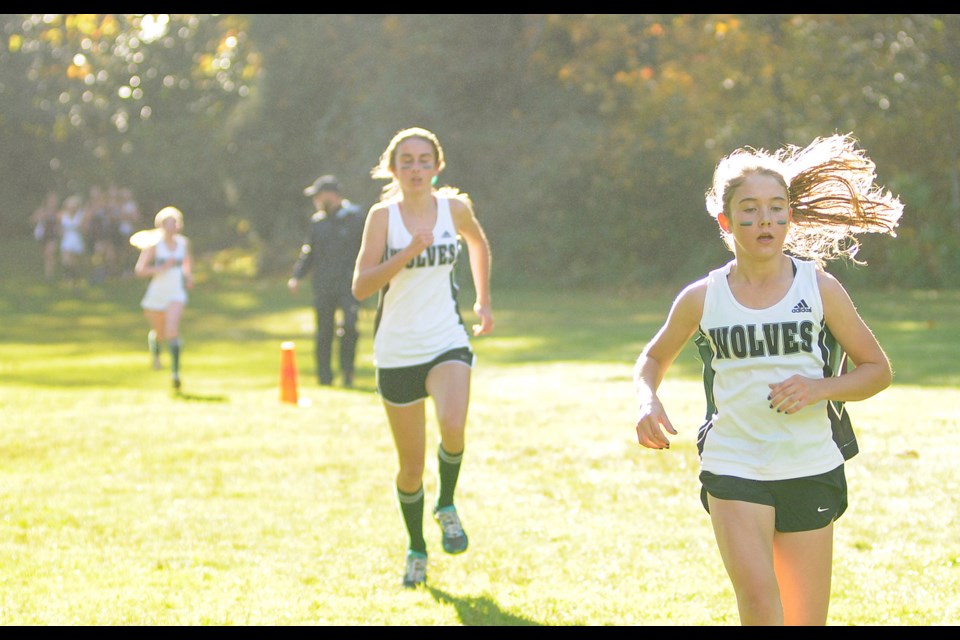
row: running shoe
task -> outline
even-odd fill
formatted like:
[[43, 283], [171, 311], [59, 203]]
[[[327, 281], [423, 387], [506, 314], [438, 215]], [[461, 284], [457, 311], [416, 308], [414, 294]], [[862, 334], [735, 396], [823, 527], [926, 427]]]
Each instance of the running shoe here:
[[403, 586], [407, 588], [413, 588], [426, 583], [427, 555], [416, 551], [408, 550], [406, 558], [406, 562], [405, 573], [403, 579]]
[[456, 554], [463, 553], [468, 548], [468, 538], [463, 528], [454, 505], [451, 505], [437, 509], [434, 509], [433, 516], [440, 526], [442, 531], [442, 545], [445, 552], [449, 554]]

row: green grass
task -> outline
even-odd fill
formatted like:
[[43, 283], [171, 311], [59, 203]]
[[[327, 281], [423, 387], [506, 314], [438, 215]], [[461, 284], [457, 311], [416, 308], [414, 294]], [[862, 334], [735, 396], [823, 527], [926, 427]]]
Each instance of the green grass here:
[[[36, 256], [3, 251], [7, 268], [0, 295], [0, 623], [20, 625], [736, 625], [736, 604], [698, 496], [695, 433], [705, 406], [694, 349], [682, 353], [661, 391], [679, 435], [669, 452], [646, 451], [635, 443], [631, 366], [669, 308], [674, 289], [609, 292], [494, 291], [496, 332], [473, 343], [477, 352], [465, 456], [457, 500], [472, 544], [466, 555], [451, 557], [441, 553], [438, 528], [426, 517], [430, 588], [410, 592], [400, 587], [406, 538], [392, 491], [397, 459], [382, 408], [374, 391], [370, 303], [364, 307], [356, 389], [321, 388], [314, 383], [310, 299], [290, 296], [281, 279], [260, 281], [202, 272], [184, 321], [183, 395], [170, 393], [167, 372], [150, 371], [139, 304], [143, 282], [131, 281], [71, 292], [33, 276]], [[831, 625], [953, 625], [960, 621], [960, 543], [955, 468], [960, 449], [960, 292], [850, 292], [890, 355], [897, 373], [894, 385], [874, 399], [850, 405], [862, 450], [847, 466], [851, 507], [837, 524]], [[279, 402], [280, 342], [295, 341], [304, 407]], [[425, 487], [429, 501], [436, 493], [436, 425], [430, 415]]]

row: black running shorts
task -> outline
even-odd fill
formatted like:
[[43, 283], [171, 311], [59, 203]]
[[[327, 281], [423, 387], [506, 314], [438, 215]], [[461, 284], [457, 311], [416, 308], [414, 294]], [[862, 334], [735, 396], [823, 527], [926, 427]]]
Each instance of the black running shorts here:
[[847, 508], [847, 487], [843, 464], [831, 471], [818, 475], [785, 480], [767, 481], [752, 480], [731, 476], [716, 475], [706, 471], [700, 473], [702, 504], [709, 514], [708, 494], [720, 499], [741, 501], [772, 506], [775, 510], [775, 528], [781, 532], [795, 532], [821, 529], [841, 516]]
[[444, 352], [428, 363], [406, 367], [386, 368], [378, 368], [376, 372], [377, 391], [384, 401], [393, 405], [407, 405], [426, 398], [429, 394], [426, 388], [426, 379], [431, 369], [438, 364], [449, 361], [457, 361], [462, 362], [472, 367], [474, 363], [474, 354], [469, 348], [463, 347]]

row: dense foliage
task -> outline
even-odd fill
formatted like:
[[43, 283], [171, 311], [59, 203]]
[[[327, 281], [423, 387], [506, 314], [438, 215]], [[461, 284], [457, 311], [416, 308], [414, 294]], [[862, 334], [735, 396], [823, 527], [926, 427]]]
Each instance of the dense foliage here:
[[960, 270], [960, 39], [960, 16], [951, 14], [429, 15], [103, 15], [0, 15], [0, 143], [3, 147], [0, 224], [5, 233], [29, 235], [27, 220], [47, 189], [81, 194], [94, 184], [120, 183], [132, 188], [148, 214], [169, 203], [183, 208], [198, 247], [219, 248], [235, 244], [259, 247], [261, 271], [288, 270], [310, 209], [301, 189], [320, 173], [338, 173], [352, 198], [368, 206], [380, 193], [368, 174], [393, 132], [412, 124], [433, 129], [444, 145], [449, 166], [441, 178], [471, 194], [494, 247], [496, 280], [574, 285], [621, 284], [689, 279], [728, 256], [702, 203], [716, 160], [738, 146], [804, 145], [817, 136], [851, 131], [877, 163], [879, 180], [901, 195], [907, 206], [898, 238], [867, 236], [861, 254], [871, 268], [849, 270], [847, 277], [867, 282], [916, 287], [952, 287]]

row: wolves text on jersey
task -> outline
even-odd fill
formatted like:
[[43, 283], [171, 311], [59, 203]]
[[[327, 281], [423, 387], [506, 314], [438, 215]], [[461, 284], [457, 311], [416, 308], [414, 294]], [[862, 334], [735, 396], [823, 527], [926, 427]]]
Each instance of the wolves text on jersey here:
[[808, 320], [798, 322], [766, 323], [762, 325], [739, 325], [711, 328], [707, 330], [716, 349], [716, 355], [718, 359], [734, 357], [739, 359], [791, 354], [803, 351], [808, 353], [813, 351], [814, 322]]
[[[422, 253], [415, 258], [409, 261], [404, 267], [409, 268], [430, 267], [434, 266], [452, 264], [456, 262], [458, 251], [458, 243], [450, 243], [448, 244], [436, 244], [426, 248]], [[388, 258], [395, 254], [399, 253], [400, 249], [390, 249]]]

